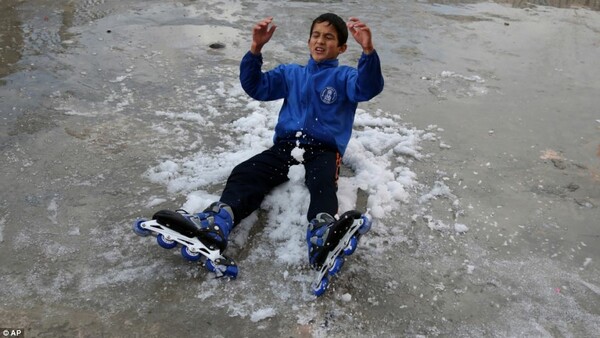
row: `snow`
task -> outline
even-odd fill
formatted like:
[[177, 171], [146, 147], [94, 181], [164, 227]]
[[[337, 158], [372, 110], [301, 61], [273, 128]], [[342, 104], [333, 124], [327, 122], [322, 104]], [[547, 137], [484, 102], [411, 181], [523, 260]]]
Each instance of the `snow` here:
[[[365, 236], [365, 243], [370, 243], [369, 252], [377, 252], [387, 245], [405, 242], [407, 238], [398, 225], [400, 206], [415, 205], [422, 207], [434, 200], [442, 198], [457, 200], [443, 180], [436, 180], [432, 188], [424, 188], [413, 168], [416, 163], [432, 155], [423, 152], [423, 143], [444, 144], [436, 133], [439, 129], [435, 125], [422, 130], [403, 122], [398, 112], [358, 108], [356, 113], [353, 133], [343, 159], [343, 170], [338, 182], [339, 214], [357, 208], [358, 190], [366, 192], [366, 207], [360, 206], [362, 212], [369, 214], [373, 221], [372, 231], [375, 235]], [[272, 146], [274, 129], [282, 102], [257, 102], [245, 95], [237, 82], [237, 77], [232, 76], [229, 82], [225, 81], [216, 88], [197, 91], [196, 102], [210, 102], [209, 98], [217, 96], [225, 98], [218, 110], [210, 110], [210, 121], [228, 121], [214, 126], [201, 125], [202, 118], [188, 109], [181, 112], [171, 111], [156, 111], [165, 121], [158, 128], [170, 135], [169, 128], [178, 128], [176, 121], [185, 121], [209, 129], [218, 125], [217, 139], [201, 145], [197, 151], [175, 153], [160, 159], [144, 173], [144, 177], [151, 182], [165, 186], [170, 194], [183, 198], [182, 206], [172, 205], [173, 209], [181, 207], [189, 212], [199, 212], [218, 199], [229, 174], [237, 164]], [[313, 273], [306, 270], [307, 256], [305, 238], [309, 195], [304, 183], [305, 170], [303, 164], [291, 166], [288, 175], [289, 181], [270, 192], [263, 201], [260, 209], [242, 221], [231, 233], [228, 254], [237, 259], [238, 265], [260, 271], [264, 269], [282, 271], [275, 277], [242, 271], [235, 282], [238, 288], [244, 288], [244, 294], [260, 294], [265, 285], [270, 285], [271, 290], [283, 304], [301, 304], [314, 298], [310, 289]], [[240, 302], [226, 302], [231, 316], [249, 317], [254, 323], [276, 316], [282, 303], [257, 299], [251, 298]], [[464, 234], [470, 228], [458, 220], [450, 226], [432, 216], [425, 216], [431, 232], [439, 231], [454, 234]], [[206, 289], [215, 287], [210, 279], [199, 285], [196, 297], [201, 299], [214, 297], [206, 294]], [[176, 198], [150, 196], [146, 205], [158, 204]], [[303, 159], [303, 150], [297, 146], [291, 153], [300, 164]], [[353, 300], [353, 294], [343, 291], [338, 299], [347, 304]], [[175, 130], [182, 139], [186, 139], [185, 128]], [[206, 139], [202, 130], [191, 129]], [[246, 258], [240, 258], [239, 252], [248, 252]], [[438, 148], [441, 152], [450, 146]]]
[[451, 192], [449, 187], [447, 185], [440, 181], [436, 181], [433, 188], [432, 188], [430, 192], [425, 194], [420, 197], [419, 202], [424, 203], [430, 201], [428, 200], [436, 199], [442, 197], [453, 198], [454, 196]]
[[0, 242], [1, 244], [4, 240], [4, 236], [3, 233], [5, 228], [6, 220], [6, 218], [4, 217], [0, 219]]
[[464, 233], [468, 231], [469, 229], [465, 224], [457, 223], [455, 223], [454, 228], [457, 233]]
[[268, 307], [270, 308], [264, 308], [257, 310], [251, 314], [250, 319], [253, 322], [258, 322], [265, 319], [273, 317], [277, 314], [276, 313], [275, 309]]
[[299, 141], [296, 143], [298, 143], [296, 147], [291, 151], [291, 154], [294, 159], [300, 163], [303, 163], [304, 159], [303, 156], [305, 152], [305, 150], [299, 147]]
[[[410, 193], [418, 185], [416, 173], [411, 170], [410, 165], [413, 161], [423, 158], [421, 142], [437, 138], [434, 132], [417, 129], [402, 123], [398, 113], [378, 110], [371, 112], [359, 108], [356, 113], [355, 128], [343, 160], [345, 165], [353, 170], [353, 176], [340, 178], [339, 188], [340, 212], [355, 208], [357, 188], [361, 188], [369, 194], [367, 205], [376, 221], [386, 218], [402, 203], [408, 202], [411, 197]], [[243, 95], [234, 78], [231, 83], [225, 83], [216, 88], [217, 94], [228, 98], [223, 111], [242, 109], [246, 111], [242, 116], [223, 126], [226, 132], [222, 139], [227, 149], [218, 153], [202, 151], [182, 158], [175, 155], [150, 168], [145, 175], [152, 182], [166, 185], [169, 192], [187, 194], [187, 205], [193, 204], [193, 212], [206, 207], [196, 203], [198, 191], [202, 191], [216, 183], [224, 183], [234, 166], [253, 155], [271, 146], [274, 126], [282, 101], [262, 103], [252, 100]], [[308, 203], [307, 192], [303, 185], [303, 172], [292, 169], [290, 173], [290, 182], [272, 192], [263, 203], [263, 209], [270, 210], [270, 220], [275, 224], [273, 237], [279, 237], [278, 233], [295, 233], [293, 227], [306, 222], [304, 215]], [[171, 112], [157, 111], [156, 114], [166, 118], [202, 122], [202, 118], [190, 112]], [[422, 203], [434, 198], [451, 195], [446, 185], [440, 184], [431, 193], [420, 198]], [[293, 152], [293, 156], [301, 163], [303, 152], [298, 146]], [[215, 94], [205, 91], [197, 94], [209, 97]], [[283, 256], [278, 258], [290, 262], [290, 257]], [[225, 113], [214, 112], [216, 118]], [[292, 249], [285, 245], [285, 250]], [[210, 202], [204, 198], [203, 203]]]
[[153, 197], [146, 203], [146, 207], [149, 208], [156, 206], [167, 201], [165, 198]]
[[[417, 174], [409, 168], [413, 161], [423, 158], [421, 143], [426, 140], [436, 140], [437, 136], [431, 131], [420, 130], [402, 123], [397, 113], [378, 110], [372, 112], [357, 108], [354, 131], [343, 160], [344, 165], [354, 172], [347, 177], [340, 177], [338, 196], [340, 204], [340, 213], [356, 208], [356, 195], [359, 188], [368, 193], [367, 208], [375, 224], [385, 222], [402, 203], [408, 203], [414, 190], [418, 187]], [[225, 150], [217, 152], [202, 151], [183, 157], [176, 155], [164, 160], [148, 170], [145, 175], [150, 181], [165, 185], [171, 193], [184, 194], [188, 197], [182, 208], [192, 212], [198, 212], [217, 199], [220, 191], [207, 191], [214, 184], [223, 185], [234, 166], [253, 155], [266, 149], [272, 145], [273, 129], [282, 101], [264, 103], [251, 100], [244, 95], [239, 95], [240, 89], [238, 83], [232, 82], [229, 86], [223, 85], [218, 88], [219, 94], [228, 97], [224, 111], [245, 106], [245, 114], [229, 123], [222, 126], [226, 131], [223, 139]], [[302, 165], [291, 166], [288, 176], [290, 181], [272, 191], [263, 201], [261, 209], [268, 211], [266, 230], [269, 239], [277, 243], [275, 250], [275, 259], [282, 264], [301, 265], [305, 258], [304, 228], [308, 221], [305, 215], [309, 202], [308, 192], [304, 185], [304, 169]], [[436, 182], [435, 187], [419, 199], [421, 203], [441, 197], [452, 197], [449, 188], [441, 182]], [[203, 121], [202, 117], [194, 117], [192, 112], [169, 112], [159, 111], [155, 113], [168, 119], [184, 119], [188, 121]], [[298, 161], [302, 163], [303, 150], [296, 146], [292, 154]], [[466, 232], [467, 226], [457, 224], [456, 232]], [[156, 204], [159, 200], [151, 200], [148, 204]], [[206, 92], [199, 95], [212, 95]]]

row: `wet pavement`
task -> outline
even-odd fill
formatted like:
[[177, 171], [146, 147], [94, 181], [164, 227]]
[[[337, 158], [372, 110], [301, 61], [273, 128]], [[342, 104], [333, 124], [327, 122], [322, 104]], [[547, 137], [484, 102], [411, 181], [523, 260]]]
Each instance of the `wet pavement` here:
[[[267, 4], [259, 1], [4, 1], [0, 5], [0, 148], [3, 154], [0, 215], [0, 328], [24, 328], [26, 337], [146, 337], [173, 336], [248, 337], [268, 334], [283, 337], [407, 336], [592, 337], [600, 328], [600, 112], [597, 58], [600, 51], [600, 14], [575, 2], [543, 5], [372, 1], [368, 9], [354, 2], [288, 1]], [[235, 281], [216, 280], [199, 268], [131, 233], [130, 222], [161, 207], [172, 208], [191, 203], [196, 189], [205, 195], [218, 194], [224, 180], [198, 183], [194, 174], [180, 177], [186, 187], [157, 183], [149, 173], [166, 173], [162, 168], [206, 152], [234, 153], [239, 140], [229, 125], [259, 109], [236, 88], [238, 62], [248, 46], [251, 25], [267, 13], [276, 13], [280, 27], [267, 55], [266, 68], [281, 62], [305, 62], [305, 25], [325, 7], [344, 16], [357, 15], [371, 24], [387, 82], [384, 94], [360, 108], [390, 119], [388, 129], [409, 130], [420, 136], [413, 147], [418, 156], [398, 156], [394, 160], [416, 174], [417, 185], [407, 187], [408, 197], [379, 221], [331, 291], [318, 300], [310, 297], [307, 267], [281, 263], [271, 253], [282, 248], [268, 236], [270, 225], [264, 225], [265, 212], [247, 226], [248, 234], [231, 249], [245, 274]], [[351, 46], [343, 61], [351, 64], [357, 59], [356, 46]], [[587, 2], [587, 7], [597, 10], [599, 4]]]

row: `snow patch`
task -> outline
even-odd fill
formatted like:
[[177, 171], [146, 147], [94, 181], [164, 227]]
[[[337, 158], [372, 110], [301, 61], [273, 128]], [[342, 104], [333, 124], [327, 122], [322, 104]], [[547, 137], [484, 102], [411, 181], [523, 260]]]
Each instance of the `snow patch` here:
[[253, 322], [258, 322], [268, 318], [274, 317], [277, 313], [275, 309], [270, 307], [269, 308], [265, 308], [254, 311], [250, 316], [250, 320]]

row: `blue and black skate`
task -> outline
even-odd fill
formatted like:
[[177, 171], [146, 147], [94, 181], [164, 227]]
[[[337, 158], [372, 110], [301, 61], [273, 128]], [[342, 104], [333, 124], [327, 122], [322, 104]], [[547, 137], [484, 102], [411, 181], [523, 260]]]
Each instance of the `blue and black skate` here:
[[216, 202], [201, 213], [191, 215], [184, 210], [173, 211], [169, 210], [161, 210], [155, 213], [152, 220], [137, 219], [133, 226], [134, 232], [141, 236], [155, 235], [160, 246], [166, 249], [172, 249], [181, 244], [181, 255], [189, 261], [197, 261], [204, 257], [204, 266], [219, 277], [225, 276], [236, 279], [238, 272], [238, 268], [235, 262], [222, 254], [227, 246], [227, 238], [233, 226], [233, 214], [231, 208], [224, 203]]
[[371, 221], [367, 215], [364, 215], [357, 211], [348, 211], [340, 216], [337, 220], [327, 213], [319, 213], [316, 218], [310, 222], [307, 232], [307, 241], [309, 249], [309, 258], [310, 264], [313, 269], [318, 270], [318, 274], [311, 286], [315, 295], [320, 296], [325, 292], [329, 285], [329, 278], [338, 273], [344, 263], [344, 257], [352, 254], [356, 249], [360, 237], [371, 229]]

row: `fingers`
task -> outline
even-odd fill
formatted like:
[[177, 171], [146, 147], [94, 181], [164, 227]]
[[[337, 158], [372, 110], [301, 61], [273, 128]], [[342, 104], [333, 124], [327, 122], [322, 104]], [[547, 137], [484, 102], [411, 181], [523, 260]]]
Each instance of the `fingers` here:
[[355, 17], [350, 17], [348, 22], [347, 23], [347, 27], [353, 32], [357, 30], [360, 30], [369, 29], [369, 27], [359, 19]]
[[262, 31], [271, 32], [271, 33], [275, 30], [277, 26], [273, 24], [273, 18], [272, 16], [264, 19], [259, 22], [254, 26], [254, 30], [257, 31]]
[[363, 52], [367, 53], [367, 54], [371, 53], [374, 49], [372, 41], [371, 32], [370, 28], [364, 23], [359, 19], [355, 17], [350, 17], [348, 23], [347, 21], [347, 26], [350, 32], [355, 39], [361, 46], [363, 48]]
[[269, 42], [274, 33], [277, 26], [273, 24], [273, 16], [264, 19], [259, 22], [253, 27], [252, 36], [252, 43], [250, 49], [251, 52], [256, 55], [260, 54], [261, 51], [264, 45]]

